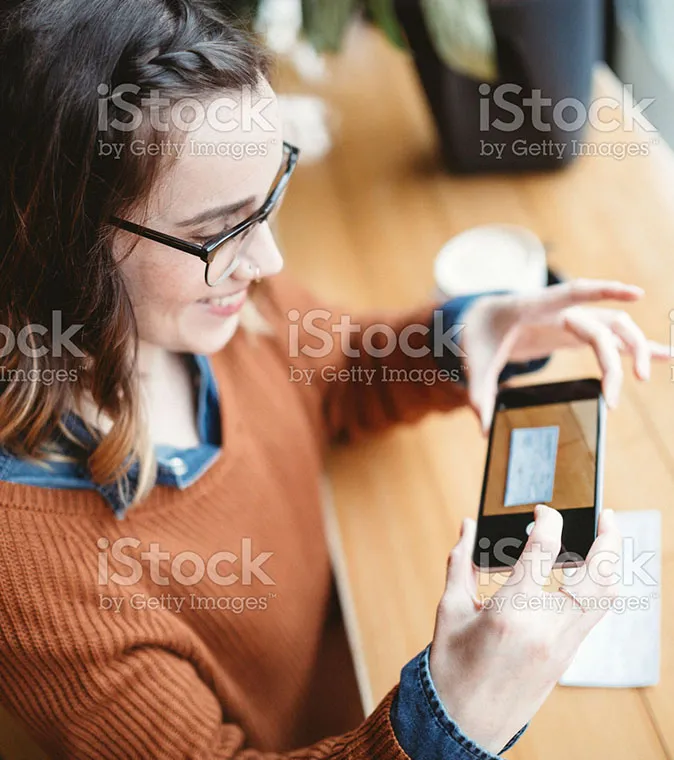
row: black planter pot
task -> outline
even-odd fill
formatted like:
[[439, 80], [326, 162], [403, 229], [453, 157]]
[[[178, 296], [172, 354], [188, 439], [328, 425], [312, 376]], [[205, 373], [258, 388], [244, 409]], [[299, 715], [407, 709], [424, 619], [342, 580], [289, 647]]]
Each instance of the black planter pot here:
[[[578, 154], [586, 120], [581, 118], [590, 103], [593, 64], [603, 56], [603, 0], [490, 0], [489, 10], [497, 43], [499, 81], [489, 86], [451, 70], [436, 54], [427, 29], [419, 0], [395, 0], [396, 11], [407, 36], [428, 101], [437, 125], [446, 167], [455, 172], [513, 171], [556, 169], [570, 163]], [[532, 91], [540, 91], [540, 97], [550, 99], [550, 105], [541, 106], [539, 119], [523, 101], [532, 97]], [[554, 119], [555, 107], [571, 98], [579, 105], [567, 107]], [[521, 126], [514, 124], [514, 110], [524, 117]], [[499, 107], [499, 96], [510, 105]]]

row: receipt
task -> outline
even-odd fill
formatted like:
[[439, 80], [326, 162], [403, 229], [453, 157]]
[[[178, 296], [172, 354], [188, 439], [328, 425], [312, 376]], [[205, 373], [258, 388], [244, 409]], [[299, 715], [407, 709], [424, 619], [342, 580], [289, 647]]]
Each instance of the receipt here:
[[[609, 611], [583, 642], [574, 660], [560, 681], [560, 685], [594, 687], [643, 687], [658, 684], [660, 667], [661, 525], [660, 511], [616, 511], [616, 520], [623, 537], [622, 585], [613, 610]], [[569, 588], [573, 590], [572, 579]]]
[[509, 457], [504, 506], [509, 507], [537, 503], [548, 503], [552, 501], [553, 495], [559, 433], [559, 425], [534, 428], [519, 428], [511, 431]]

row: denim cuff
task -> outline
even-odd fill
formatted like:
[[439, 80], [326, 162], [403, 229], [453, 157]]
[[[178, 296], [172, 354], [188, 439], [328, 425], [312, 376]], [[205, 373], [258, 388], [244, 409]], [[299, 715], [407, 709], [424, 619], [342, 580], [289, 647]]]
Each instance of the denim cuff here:
[[544, 368], [552, 357], [548, 356], [526, 362], [512, 362], [507, 364], [500, 373], [498, 383], [502, 384], [506, 382], [511, 378], [518, 375], [535, 372]]
[[[411, 760], [495, 760], [495, 756], [464, 735], [448, 714], [437, 693], [430, 674], [429, 656], [430, 645], [402, 669], [400, 685], [391, 707], [391, 722], [399, 744]], [[512, 747], [526, 730], [525, 725], [507, 744], [501, 751], [499, 755]]]
[[[459, 370], [459, 384], [465, 387], [468, 383], [461, 355], [457, 355], [451, 351], [444, 351], [439, 356], [435, 349], [438, 344], [436, 336], [438, 330], [451, 336], [450, 340], [460, 349], [460, 334], [466, 311], [482, 296], [505, 294], [509, 291], [494, 291], [460, 296], [447, 301], [441, 308], [442, 318], [437, 320], [434, 316], [429, 335], [429, 345], [433, 348], [436, 361], [441, 369], [452, 370]], [[538, 371], [546, 366], [551, 357], [547, 356], [527, 362], [512, 362], [507, 364], [500, 373], [498, 383], [501, 384], [518, 375]]]

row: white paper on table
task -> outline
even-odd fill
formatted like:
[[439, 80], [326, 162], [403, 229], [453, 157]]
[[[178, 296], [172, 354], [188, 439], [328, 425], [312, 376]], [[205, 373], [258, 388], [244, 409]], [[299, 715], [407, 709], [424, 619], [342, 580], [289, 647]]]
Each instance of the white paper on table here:
[[[595, 687], [641, 687], [655, 685], [659, 679], [660, 664], [661, 516], [659, 511], [615, 512], [618, 525], [623, 537], [624, 553], [639, 557], [642, 552], [650, 553], [648, 560], [633, 566], [643, 568], [649, 579], [645, 583], [638, 573], [623, 573], [623, 583], [620, 593], [620, 598], [640, 598], [643, 609], [610, 610], [583, 642], [573, 662], [559, 681], [560, 685]], [[623, 567], [630, 567], [624, 560]]]

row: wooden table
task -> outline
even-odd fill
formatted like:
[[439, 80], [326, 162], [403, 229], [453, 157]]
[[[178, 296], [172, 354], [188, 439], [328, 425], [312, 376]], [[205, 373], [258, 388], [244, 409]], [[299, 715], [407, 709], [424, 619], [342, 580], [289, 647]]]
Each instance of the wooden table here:
[[[567, 276], [615, 278], [644, 286], [648, 297], [628, 310], [653, 339], [668, 343], [674, 295], [674, 159], [668, 148], [648, 134], [589, 134], [590, 142], [646, 142], [649, 156], [621, 159], [603, 157], [583, 158], [564, 172], [521, 176], [452, 177], [440, 170], [434, 130], [411, 61], [372, 32], [356, 30], [344, 54], [330, 65], [330, 80], [313, 88], [332, 105], [337, 144], [327, 160], [300, 168], [282, 214], [281, 233], [289, 270], [319, 293], [352, 307], [415, 306], [432, 291], [432, 257], [449, 237], [473, 225], [507, 221], [532, 228], [551, 248], [551, 263]], [[433, 416], [414, 427], [402, 428], [332, 456], [329, 467], [334, 497], [328, 516], [330, 540], [366, 709], [370, 709], [399, 678], [400, 668], [430, 641], [436, 604], [442, 591], [445, 563], [464, 516], [476, 516], [486, 447], [470, 410]], [[674, 599], [670, 597], [674, 570], [674, 370], [666, 364], [654, 368], [652, 382], [642, 386], [627, 372], [621, 404], [608, 420], [605, 504], [616, 509], [661, 509], [663, 516], [663, 652], [660, 684], [655, 689], [627, 690], [557, 688], [510, 756], [519, 760], [656, 760], [674, 757]], [[543, 381], [599, 374], [590, 351], [559, 353], [537, 379]], [[597, 71], [597, 92], [613, 93], [618, 83], [606, 69]], [[281, 77], [286, 89], [293, 86], [288, 76]]]

